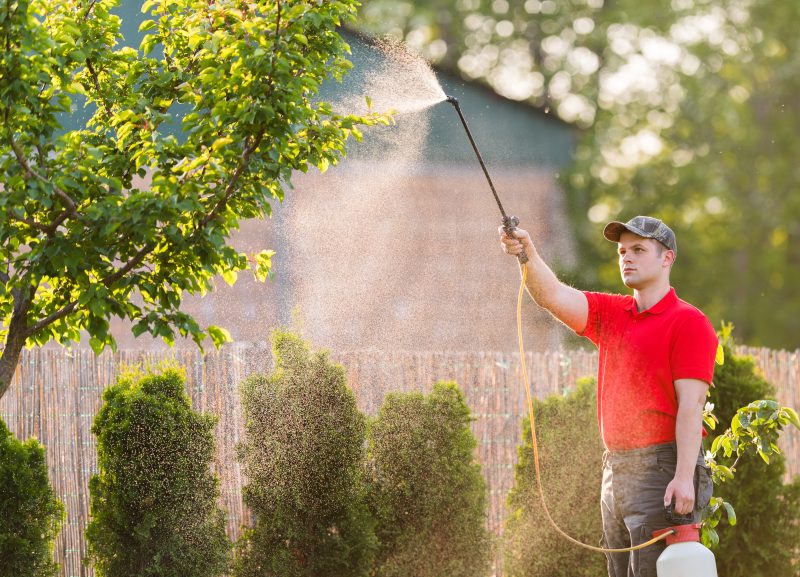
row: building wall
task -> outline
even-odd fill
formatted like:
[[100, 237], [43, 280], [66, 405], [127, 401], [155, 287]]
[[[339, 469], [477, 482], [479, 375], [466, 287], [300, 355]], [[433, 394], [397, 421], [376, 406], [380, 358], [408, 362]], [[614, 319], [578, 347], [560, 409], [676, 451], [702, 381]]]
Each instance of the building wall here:
[[[413, 350], [516, 350], [516, 300], [520, 274], [515, 259], [502, 253], [497, 232], [501, 218], [481, 174], [474, 167], [428, 166], [406, 175], [406, 167], [352, 163], [322, 175], [314, 174], [298, 178], [284, 205], [276, 207], [272, 220], [245, 222], [234, 244], [245, 252], [275, 248], [273, 277], [262, 285], [246, 272], [232, 288], [219, 279], [215, 293], [186, 299], [184, 308], [205, 324], [217, 324], [228, 328], [235, 340], [262, 341], [274, 325], [301, 324], [305, 334], [318, 345], [339, 350], [366, 349]], [[541, 251], [553, 265], [571, 266], [572, 251], [560, 195], [550, 172], [544, 170], [516, 169], [498, 172], [496, 184], [524, 227], [531, 231]], [[535, 307], [526, 295], [524, 315], [527, 345], [535, 351], [557, 347], [566, 330]], [[125, 322], [112, 325], [122, 348], [163, 346], [149, 338], [133, 339]]]

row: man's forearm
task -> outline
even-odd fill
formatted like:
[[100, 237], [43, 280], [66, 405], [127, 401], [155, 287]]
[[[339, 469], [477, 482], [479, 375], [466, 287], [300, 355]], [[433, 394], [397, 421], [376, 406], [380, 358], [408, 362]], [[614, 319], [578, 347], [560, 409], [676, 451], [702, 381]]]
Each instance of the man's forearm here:
[[527, 249], [531, 254], [528, 255], [528, 262], [524, 266], [528, 268], [528, 272], [526, 280], [526, 288], [533, 299], [538, 305], [552, 312], [555, 305], [555, 298], [559, 289], [561, 284], [553, 271], [541, 258], [535, 248], [531, 247]]
[[677, 467], [675, 477], [684, 479], [693, 478], [694, 472], [702, 441], [702, 406], [698, 409], [696, 405], [685, 406], [689, 403], [679, 406], [676, 423]]

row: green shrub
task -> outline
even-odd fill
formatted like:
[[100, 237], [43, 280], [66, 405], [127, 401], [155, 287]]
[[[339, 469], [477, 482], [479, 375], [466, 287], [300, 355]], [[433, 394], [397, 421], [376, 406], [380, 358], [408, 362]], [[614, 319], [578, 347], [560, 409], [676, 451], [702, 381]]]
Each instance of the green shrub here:
[[238, 545], [234, 573], [240, 577], [334, 577], [367, 576], [376, 546], [372, 520], [366, 502], [362, 468], [365, 450], [366, 418], [358, 411], [354, 394], [347, 387], [344, 369], [330, 361], [326, 353], [312, 353], [308, 345], [293, 333], [275, 331], [272, 336], [275, 369], [270, 376], [253, 376], [239, 387], [245, 423], [245, 438], [238, 451], [249, 483], [244, 487], [243, 498], [255, 517], [255, 525], [244, 532]]
[[[578, 380], [575, 391], [565, 396], [552, 396], [534, 405], [542, 478], [547, 505], [555, 521], [565, 532], [584, 543], [599, 545], [602, 534], [602, 525], [599, 503], [602, 474], [602, 458], [603, 450], [596, 419], [596, 382], [592, 377]], [[504, 533], [504, 565], [506, 577], [593, 577], [606, 574], [605, 556], [571, 544], [556, 533], [547, 520], [542, 507], [536, 482], [529, 419], [523, 421], [523, 440], [518, 450], [519, 460], [515, 473], [515, 484], [508, 497], [508, 516]]]
[[98, 577], [209, 577], [223, 574], [227, 567], [230, 544], [226, 536], [224, 514], [218, 505], [219, 482], [210, 469], [214, 451], [213, 431], [218, 418], [193, 411], [185, 391], [183, 373], [173, 367], [166, 367], [154, 374], [133, 373], [121, 376], [103, 395], [104, 403], [94, 421], [92, 432], [97, 436], [99, 473], [90, 479], [91, 519], [86, 531], [89, 558]]
[[0, 575], [18, 577], [44, 577], [58, 574], [59, 567], [53, 560], [53, 545], [64, 520], [64, 509], [49, 483], [44, 447], [33, 437], [22, 443], [12, 435], [4, 422], [0, 418]]
[[[736, 511], [737, 525], [729, 528], [723, 519], [719, 529], [720, 542], [715, 552], [719, 574], [728, 577], [786, 577], [800, 575], [798, 543], [800, 545], [800, 478], [785, 486], [782, 479], [785, 473], [785, 458], [779, 454], [770, 456], [769, 465], [756, 455], [744, 455], [736, 466], [734, 478], [714, 487], [715, 495], [731, 503]], [[751, 358], [733, 355], [730, 341], [725, 346], [725, 363], [715, 369], [715, 387], [711, 389], [710, 402], [714, 403], [714, 412], [720, 423], [718, 429], [728, 428], [738, 408], [758, 399], [771, 398], [775, 389], [764, 379]]]
[[378, 522], [377, 530], [380, 546], [375, 572], [378, 577], [478, 577], [489, 574], [492, 553], [491, 541], [486, 526], [486, 486], [475, 458], [476, 441], [470, 430], [470, 411], [455, 383], [437, 382], [429, 396], [418, 393], [389, 393], [370, 429], [370, 465], [372, 484], [372, 506]]

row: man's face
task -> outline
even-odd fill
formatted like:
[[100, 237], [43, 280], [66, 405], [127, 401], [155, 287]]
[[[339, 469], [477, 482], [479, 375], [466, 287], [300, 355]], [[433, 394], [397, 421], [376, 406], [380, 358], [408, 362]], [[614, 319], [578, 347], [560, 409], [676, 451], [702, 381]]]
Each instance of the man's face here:
[[623, 283], [631, 289], [642, 289], [660, 280], [665, 274], [668, 278], [670, 267], [674, 259], [674, 253], [653, 239], [643, 238], [631, 232], [622, 232], [618, 244], [619, 265]]

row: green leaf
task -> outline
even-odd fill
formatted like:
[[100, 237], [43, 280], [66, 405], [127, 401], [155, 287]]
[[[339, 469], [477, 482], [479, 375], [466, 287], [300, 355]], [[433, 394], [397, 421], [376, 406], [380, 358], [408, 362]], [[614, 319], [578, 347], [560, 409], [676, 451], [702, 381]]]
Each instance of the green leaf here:
[[800, 419], [797, 412], [793, 409], [789, 407], [783, 407], [782, 410], [785, 416], [788, 416], [789, 422], [797, 428], [800, 429]]
[[233, 270], [226, 270], [221, 273], [223, 279], [229, 286], [233, 286], [237, 281], [238, 275], [237, 271]]
[[216, 151], [232, 143], [233, 139], [230, 137], [222, 137], [215, 140], [211, 147], [211, 151]]
[[89, 341], [90, 346], [96, 355], [101, 354], [105, 347], [106, 343], [102, 340], [95, 337], [91, 337]]
[[232, 338], [230, 334], [226, 329], [216, 326], [211, 325], [207, 329], [208, 333], [212, 340], [216, 348], [220, 348], [224, 344], [228, 342], [232, 342]]
[[737, 520], [735, 511], [732, 505], [726, 501], [723, 501], [723, 505], [725, 509], [729, 524], [732, 526], [736, 525]]
[[255, 271], [255, 276], [258, 281], [265, 282], [271, 273], [271, 258], [275, 255], [275, 251], [271, 250], [264, 250], [254, 255], [254, 259], [256, 264]]
[[158, 36], [153, 34], [145, 36], [142, 40], [140, 44], [140, 50], [143, 56], [147, 56], [152, 50], [156, 44], [159, 40]]
[[725, 356], [724, 349], [722, 345], [723, 344], [718, 344], [715, 361], [717, 365], [723, 365], [725, 360]]
[[156, 28], [158, 24], [155, 20], [145, 20], [139, 27], [139, 32], [143, 32]]

